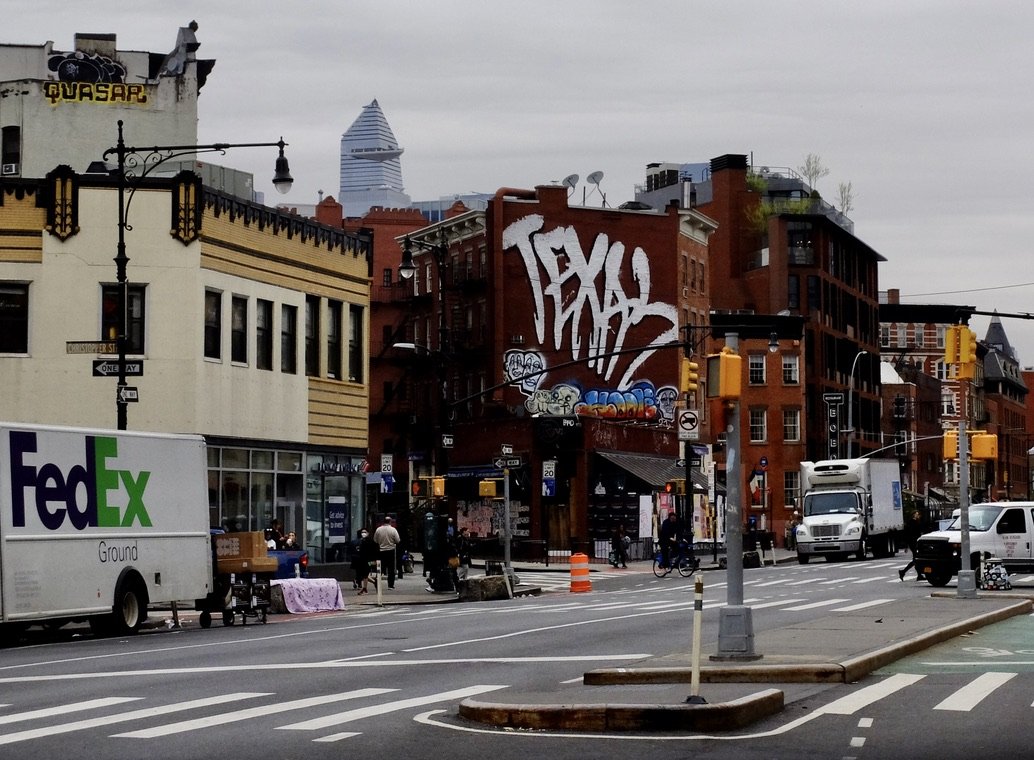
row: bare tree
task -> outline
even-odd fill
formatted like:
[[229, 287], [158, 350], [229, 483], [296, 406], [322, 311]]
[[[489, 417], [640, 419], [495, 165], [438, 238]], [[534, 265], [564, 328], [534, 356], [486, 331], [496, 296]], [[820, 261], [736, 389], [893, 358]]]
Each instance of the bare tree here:
[[846, 214], [850, 212], [853, 208], [853, 193], [852, 184], [850, 181], [846, 183], [840, 182], [838, 188], [839, 204], [841, 213]]
[[821, 157], [817, 154], [809, 153], [805, 158], [804, 165], [797, 167], [798, 172], [806, 179], [810, 187], [815, 191], [817, 181], [829, 174], [829, 169], [825, 167], [822, 163]]

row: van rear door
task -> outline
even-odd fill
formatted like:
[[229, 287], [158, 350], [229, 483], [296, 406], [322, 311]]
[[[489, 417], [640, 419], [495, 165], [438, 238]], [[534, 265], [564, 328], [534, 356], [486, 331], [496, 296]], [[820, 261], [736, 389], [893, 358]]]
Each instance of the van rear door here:
[[1031, 535], [1033, 511], [1031, 507], [1010, 507], [1003, 510], [999, 517], [993, 530], [994, 554], [1004, 560], [1031, 560]]

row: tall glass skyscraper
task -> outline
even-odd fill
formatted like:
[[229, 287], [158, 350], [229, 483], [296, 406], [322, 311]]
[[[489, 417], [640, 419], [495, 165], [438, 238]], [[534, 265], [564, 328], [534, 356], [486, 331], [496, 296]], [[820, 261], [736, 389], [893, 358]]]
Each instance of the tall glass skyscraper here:
[[342, 204], [344, 215], [350, 217], [360, 216], [374, 206], [393, 208], [410, 206], [410, 198], [403, 190], [400, 156], [404, 150], [399, 145], [376, 99], [366, 106], [342, 136], [340, 151], [340, 192], [338, 200]]

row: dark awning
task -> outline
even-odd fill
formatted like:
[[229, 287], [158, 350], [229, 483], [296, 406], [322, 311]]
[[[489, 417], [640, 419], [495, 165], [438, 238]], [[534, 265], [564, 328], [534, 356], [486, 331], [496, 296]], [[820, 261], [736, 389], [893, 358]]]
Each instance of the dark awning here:
[[[610, 452], [596, 451], [598, 455], [655, 488], [660, 489], [669, 481], [685, 478], [686, 468], [677, 466], [676, 459], [621, 452]], [[703, 474], [694, 469], [691, 473], [694, 489], [698, 493], [707, 493], [707, 479]]]

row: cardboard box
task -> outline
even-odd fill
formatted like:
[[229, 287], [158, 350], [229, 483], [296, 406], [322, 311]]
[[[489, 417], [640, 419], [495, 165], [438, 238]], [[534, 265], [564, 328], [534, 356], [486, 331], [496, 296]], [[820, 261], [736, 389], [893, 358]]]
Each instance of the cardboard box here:
[[277, 573], [279, 561], [274, 557], [250, 557], [248, 558], [217, 558], [216, 571], [219, 574]]
[[217, 560], [236, 558], [267, 557], [267, 546], [263, 531], [254, 531], [252, 532], [243, 532], [227, 533], [215, 536], [215, 551]]

